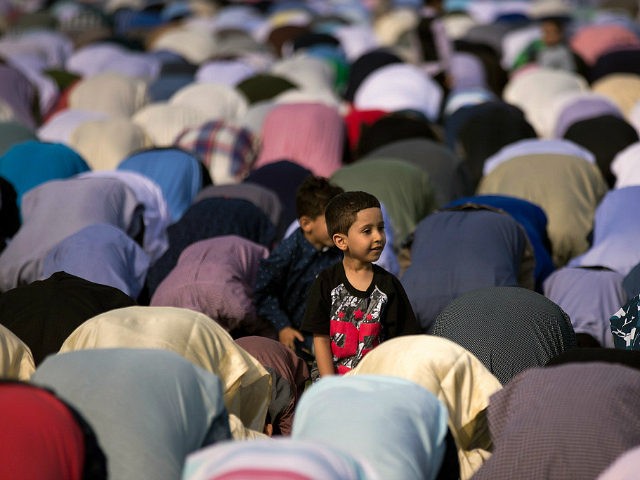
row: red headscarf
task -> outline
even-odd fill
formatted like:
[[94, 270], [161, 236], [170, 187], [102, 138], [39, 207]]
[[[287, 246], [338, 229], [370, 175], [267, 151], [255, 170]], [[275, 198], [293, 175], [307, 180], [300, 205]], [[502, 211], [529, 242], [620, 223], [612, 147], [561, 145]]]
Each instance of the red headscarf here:
[[0, 419], [0, 478], [37, 478], [41, 480], [81, 480], [83, 471], [85, 450], [83, 433], [68, 407], [51, 392], [29, 385], [17, 383], [0, 384], [0, 410], [3, 414]]

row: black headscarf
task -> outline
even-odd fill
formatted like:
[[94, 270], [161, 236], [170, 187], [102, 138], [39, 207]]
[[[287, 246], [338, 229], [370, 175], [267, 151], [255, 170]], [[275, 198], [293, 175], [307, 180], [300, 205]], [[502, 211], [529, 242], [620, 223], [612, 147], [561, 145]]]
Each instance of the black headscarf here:
[[609, 168], [618, 153], [640, 139], [634, 127], [624, 119], [614, 115], [603, 115], [579, 121], [571, 125], [564, 134], [564, 138], [572, 141], [584, 147], [595, 155], [598, 167], [610, 188], [615, 185], [616, 178]]
[[48, 355], [56, 353], [69, 335], [83, 322], [97, 315], [113, 309], [135, 305], [135, 301], [117, 288], [91, 282], [64, 272], [57, 272], [45, 280], [38, 281], [9, 290], [0, 296], [0, 322], [27, 344], [33, 355], [36, 366]]

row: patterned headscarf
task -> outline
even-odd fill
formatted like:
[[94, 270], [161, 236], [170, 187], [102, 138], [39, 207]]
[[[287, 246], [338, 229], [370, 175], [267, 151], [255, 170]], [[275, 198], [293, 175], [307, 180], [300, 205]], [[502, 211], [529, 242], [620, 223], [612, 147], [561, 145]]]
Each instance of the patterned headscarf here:
[[490, 287], [478, 289], [462, 295], [449, 304], [435, 320], [433, 334], [449, 338], [473, 353], [500, 381], [504, 386], [518, 373], [529, 368], [544, 365], [553, 357], [576, 346], [576, 337], [568, 315], [557, 305], [542, 295], [520, 287]]
[[590, 363], [575, 363], [545, 368], [534, 368], [520, 374], [500, 391], [491, 397], [488, 412], [489, 427], [494, 445], [493, 455], [474, 476], [474, 480], [513, 478], [526, 480], [540, 479], [557, 480], [569, 478], [594, 478], [621, 454], [633, 446], [640, 444], [640, 419], [635, 408], [640, 390], [640, 375], [637, 370], [621, 365], [594, 362]]
[[636, 295], [610, 317], [611, 331], [613, 335], [615, 347], [618, 348], [633, 350], [640, 350], [640, 324], [639, 320], [640, 304], [640, 295]]
[[257, 157], [259, 142], [257, 137], [249, 130], [222, 120], [208, 122], [200, 126], [187, 129], [176, 138], [175, 144], [197, 155], [209, 171], [213, 184], [217, 185], [241, 182], [249, 173]]

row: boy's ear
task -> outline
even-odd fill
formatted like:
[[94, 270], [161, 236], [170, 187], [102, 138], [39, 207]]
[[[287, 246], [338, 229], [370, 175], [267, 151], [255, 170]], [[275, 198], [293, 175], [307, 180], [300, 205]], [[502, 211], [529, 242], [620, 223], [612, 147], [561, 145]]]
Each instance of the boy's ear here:
[[337, 233], [333, 235], [332, 239], [334, 243], [340, 250], [345, 251], [346, 251], [348, 246], [347, 243], [347, 236], [341, 233]]
[[310, 230], [313, 219], [311, 219], [311, 217], [304, 215], [298, 219], [301, 228], [304, 232], [308, 232]]

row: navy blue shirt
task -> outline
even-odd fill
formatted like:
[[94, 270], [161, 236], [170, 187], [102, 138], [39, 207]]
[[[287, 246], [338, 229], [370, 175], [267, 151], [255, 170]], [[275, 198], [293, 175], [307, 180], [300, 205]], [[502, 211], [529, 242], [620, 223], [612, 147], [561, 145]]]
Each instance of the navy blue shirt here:
[[335, 247], [318, 250], [305, 238], [303, 231], [299, 228], [286, 238], [273, 250], [268, 258], [261, 260], [258, 272], [254, 296], [258, 315], [271, 322], [278, 332], [288, 326], [300, 329], [305, 312], [308, 295], [310, 288], [318, 274], [326, 268], [341, 261], [343, 256], [341, 251]]

